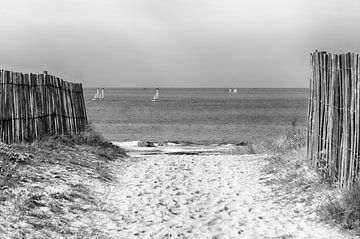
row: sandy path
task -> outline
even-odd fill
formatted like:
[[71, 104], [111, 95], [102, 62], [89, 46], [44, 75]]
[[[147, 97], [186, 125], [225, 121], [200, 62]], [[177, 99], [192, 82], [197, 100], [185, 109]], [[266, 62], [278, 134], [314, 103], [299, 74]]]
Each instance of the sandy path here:
[[106, 186], [97, 185], [93, 188], [104, 200], [103, 212], [95, 212], [92, 216], [97, 226], [108, 232], [110, 238], [235, 238], [352, 238], [337, 229], [308, 220], [304, 214], [283, 208], [275, 200], [271, 187], [264, 183], [265, 179], [260, 170], [266, 161], [260, 156], [221, 155], [201, 156], [171, 155], [152, 155], [142, 159], [138, 159], [131, 162], [115, 165], [113, 169], [118, 176], [117, 182]]

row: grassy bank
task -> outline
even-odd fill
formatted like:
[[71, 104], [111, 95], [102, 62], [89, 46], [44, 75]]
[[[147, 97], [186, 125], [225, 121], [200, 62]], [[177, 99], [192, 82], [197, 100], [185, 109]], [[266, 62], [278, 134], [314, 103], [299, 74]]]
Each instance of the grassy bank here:
[[269, 154], [268, 161], [270, 162], [262, 169], [270, 178], [269, 183], [272, 184], [278, 195], [282, 195], [282, 199], [279, 203], [297, 205], [303, 205], [299, 208], [304, 208], [308, 213], [317, 214], [321, 220], [339, 225], [343, 228], [353, 230], [360, 236], [360, 183], [355, 184], [353, 188], [340, 190], [334, 182], [311, 167], [306, 157], [306, 131], [292, 128], [287, 130], [283, 135], [265, 139], [251, 144], [251, 151], [258, 153], [265, 153]]
[[104, 182], [112, 180], [111, 171], [109, 164], [114, 161], [126, 157], [122, 149], [107, 142], [98, 134], [90, 128], [77, 135], [67, 135], [48, 137], [29, 144], [0, 145], [0, 153], [1, 157], [0, 168], [0, 235], [4, 238], [22, 238], [28, 236], [32, 238], [86, 237], [95, 235], [100, 236], [102, 232], [95, 228], [87, 227], [85, 215], [88, 210], [101, 210], [101, 203], [92, 192], [89, 182], [95, 181]]
[[251, 145], [253, 151], [257, 153], [265, 153], [270, 156], [266, 159], [270, 162], [262, 169], [267, 174], [275, 175], [272, 182], [282, 186], [290, 190], [297, 190], [300, 188], [307, 188], [315, 184], [317, 184], [322, 180], [319, 176], [310, 166], [306, 158], [306, 135], [304, 130], [296, 129], [288, 129], [282, 135], [264, 139], [260, 141], [256, 142]]

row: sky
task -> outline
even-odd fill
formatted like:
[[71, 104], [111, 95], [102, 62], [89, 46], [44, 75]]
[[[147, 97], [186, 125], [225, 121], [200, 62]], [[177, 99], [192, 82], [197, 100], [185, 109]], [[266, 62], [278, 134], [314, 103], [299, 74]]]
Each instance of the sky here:
[[67, 81], [82, 83], [84, 87], [187, 87], [288, 88], [309, 87], [309, 54], [316, 50], [325, 50], [333, 53], [360, 52], [360, 1], [354, 0], [110, 0], [1, 0], [0, 13], [0, 68], [14, 71], [40, 73], [44, 70]]

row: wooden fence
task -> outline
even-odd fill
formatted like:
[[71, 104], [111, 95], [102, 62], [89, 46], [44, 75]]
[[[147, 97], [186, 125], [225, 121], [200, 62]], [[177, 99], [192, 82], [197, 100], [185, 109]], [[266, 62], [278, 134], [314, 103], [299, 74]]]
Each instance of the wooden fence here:
[[30, 141], [45, 135], [69, 133], [81, 131], [87, 123], [87, 119], [82, 87], [82, 84], [69, 83], [49, 74], [26, 74], [15, 72], [0, 70], [0, 140], [6, 143], [10, 143], [24, 141]]
[[335, 181], [339, 182], [342, 187], [350, 187], [358, 176], [360, 167], [360, 161], [359, 157], [360, 149], [360, 128], [359, 130], [360, 119], [360, 56], [356, 54], [350, 53], [338, 55], [324, 52], [315, 52], [310, 55], [311, 61], [310, 95], [308, 114], [307, 154], [313, 165], [326, 175]]

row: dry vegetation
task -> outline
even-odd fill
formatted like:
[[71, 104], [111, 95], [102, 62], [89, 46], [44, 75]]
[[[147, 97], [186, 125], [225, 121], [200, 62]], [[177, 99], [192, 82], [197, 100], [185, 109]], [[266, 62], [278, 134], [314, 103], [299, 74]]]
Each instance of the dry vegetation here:
[[86, 211], [101, 210], [101, 202], [93, 194], [89, 185], [89, 181], [96, 180], [104, 182], [112, 180], [108, 162], [125, 157], [123, 150], [118, 147], [106, 142], [95, 132], [89, 127], [83, 132], [76, 135], [67, 135], [48, 137], [30, 144], [15, 144], [11, 146], [3, 144], [0, 145], [0, 234], [4, 238], [49, 238], [70, 237], [79, 238], [95, 236], [102, 237], [102, 232], [95, 228], [88, 227], [84, 223], [90, 219], [86, 218]]
[[320, 211], [323, 217], [328, 220], [333, 221], [339, 224], [346, 229], [355, 230], [359, 236], [360, 234], [360, 183], [358, 182], [350, 189], [346, 189], [340, 190], [336, 193], [329, 194], [326, 199], [324, 204], [322, 206]]
[[283, 195], [283, 203], [301, 203], [307, 206], [314, 203], [314, 197], [319, 188], [323, 189], [329, 186], [322, 183], [321, 177], [311, 168], [306, 159], [305, 131], [299, 129], [293, 128], [286, 131], [283, 135], [261, 141], [252, 145], [253, 151], [259, 153], [266, 153], [269, 155], [268, 159], [269, 163], [262, 170], [271, 177], [268, 182], [272, 184], [279, 194]]
[[268, 182], [272, 184], [277, 192], [282, 198], [279, 202], [285, 205], [291, 203], [302, 204], [308, 213], [320, 216], [320, 219], [329, 223], [335, 223], [339, 224], [345, 229], [353, 229], [358, 234], [360, 234], [360, 183], [355, 184], [353, 188], [349, 190], [342, 190], [337, 187], [336, 183], [333, 183], [331, 179], [321, 175], [321, 169], [319, 173], [312, 168], [306, 158], [306, 131], [297, 129], [293, 125], [293, 128], [286, 131], [284, 135], [266, 139], [251, 145], [253, 152], [270, 154], [267, 160], [270, 162], [262, 169], [265, 173], [271, 176]]

